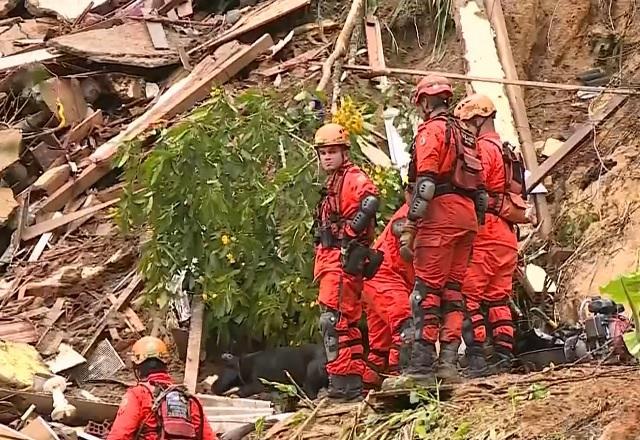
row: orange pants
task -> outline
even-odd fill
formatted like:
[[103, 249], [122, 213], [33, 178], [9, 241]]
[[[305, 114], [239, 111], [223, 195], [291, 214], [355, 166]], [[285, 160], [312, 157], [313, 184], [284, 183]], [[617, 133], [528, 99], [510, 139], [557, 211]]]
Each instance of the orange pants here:
[[464, 309], [461, 287], [470, 257], [475, 231], [452, 228], [444, 228], [435, 230], [419, 231], [416, 240], [414, 255], [414, 264], [416, 283], [410, 299], [415, 331], [415, 338], [434, 343], [439, 339], [441, 343], [458, 342], [461, 338]]
[[362, 336], [358, 327], [358, 323], [362, 314], [361, 294], [362, 290], [362, 279], [345, 273], [340, 270], [333, 270], [322, 275], [319, 280], [319, 294], [318, 301], [322, 308], [337, 313], [338, 319], [335, 327], [338, 337], [338, 353], [336, 359], [327, 363], [326, 370], [329, 375], [364, 375], [363, 346]]
[[511, 351], [514, 343], [514, 327], [510, 308], [508, 303], [512, 290], [512, 279], [517, 263], [517, 250], [505, 245], [479, 243], [480, 246], [475, 246], [463, 286], [463, 291], [466, 301], [466, 305], [473, 327], [473, 338], [475, 343], [483, 344], [487, 337], [485, 318], [480, 308], [484, 305], [487, 310], [486, 319], [491, 329], [494, 344]]

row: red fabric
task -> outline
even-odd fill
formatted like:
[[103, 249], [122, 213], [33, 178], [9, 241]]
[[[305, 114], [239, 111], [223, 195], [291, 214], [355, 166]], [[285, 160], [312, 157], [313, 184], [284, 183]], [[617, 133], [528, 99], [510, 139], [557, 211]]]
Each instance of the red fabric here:
[[457, 292], [445, 288], [445, 283], [461, 283], [465, 275], [475, 233], [469, 230], [452, 227], [431, 231], [431, 235], [425, 236], [416, 246], [414, 253], [414, 264], [416, 279], [421, 279], [433, 293], [428, 293], [421, 306], [425, 311], [425, 325], [423, 329], [423, 339], [429, 342], [435, 342], [439, 335], [441, 342], [452, 342], [461, 338], [462, 321], [460, 312], [453, 312], [442, 316], [442, 328], [440, 328], [440, 318], [432, 311], [446, 307], [444, 300], [449, 302], [459, 300], [460, 296]]
[[381, 375], [387, 372], [388, 365], [389, 351], [391, 347], [391, 332], [386, 319], [378, 308], [382, 304], [378, 303], [374, 305], [370, 300], [373, 298], [365, 298], [364, 305], [367, 321], [369, 348], [363, 376], [363, 381], [364, 387], [369, 389], [375, 388], [381, 384], [383, 378]]
[[408, 298], [414, 283], [415, 278], [412, 264], [408, 264], [399, 255], [400, 244], [399, 239], [393, 232], [394, 224], [405, 219], [408, 212], [408, 204], [404, 205], [396, 211], [376, 241], [373, 247], [384, 252], [384, 260], [375, 276], [371, 279], [364, 282], [363, 296], [375, 313], [382, 318], [386, 324], [386, 330], [389, 335], [374, 331], [372, 336], [371, 326], [377, 327], [376, 317], [373, 323], [368, 321], [369, 329], [369, 345], [379, 346], [389, 344], [384, 349], [389, 350], [389, 370], [398, 369], [399, 355], [398, 349], [402, 342], [400, 338], [400, 330], [403, 323], [412, 316]]
[[[344, 178], [341, 184], [340, 194], [338, 196], [339, 201], [340, 217], [347, 220], [352, 219], [359, 210], [361, 200], [368, 195], [378, 195], [378, 191], [376, 187], [366, 174], [358, 167], [348, 162], [346, 166], [346, 170], [342, 168], [333, 173], [344, 173]], [[319, 244], [315, 249], [314, 277], [317, 281], [325, 272], [338, 271], [342, 271], [339, 248], [326, 248]], [[351, 236], [355, 236], [348, 223], [345, 226], [345, 233]], [[332, 180], [335, 176], [333, 175], [328, 177], [328, 181]], [[324, 203], [330, 203], [326, 198]], [[321, 211], [326, 208], [322, 206]]]
[[[107, 436], [107, 440], [132, 440], [143, 423], [149, 428], [147, 432], [140, 436], [141, 440], [157, 440], [158, 437], [156, 432], [157, 424], [156, 416], [151, 415], [151, 409], [153, 402], [153, 398], [149, 390], [142, 383], [130, 388], [129, 388], [123, 398], [111, 429]], [[174, 383], [171, 377], [166, 373], [153, 373], [147, 379], [148, 382], [170, 385]], [[191, 402], [191, 414], [193, 426], [198, 430], [200, 426], [201, 414], [198, 406], [195, 402]], [[203, 425], [202, 440], [218, 440], [216, 436], [206, 419]]]
[[323, 306], [339, 311], [340, 318], [336, 326], [339, 337], [339, 349], [338, 356], [334, 361], [327, 363], [326, 368], [328, 375], [349, 375], [354, 374], [363, 375], [364, 371], [363, 348], [361, 332], [357, 326], [362, 314], [362, 305], [360, 297], [362, 290], [362, 279], [346, 274], [340, 270], [333, 270], [328, 272], [324, 271], [319, 280], [319, 303]]
[[[490, 193], [503, 193], [505, 186], [505, 174], [501, 148], [502, 142], [499, 136], [496, 132], [490, 132], [480, 135], [477, 139], [477, 144], [481, 154], [483, 169], [483, 174], [487, 191]], [[476, 240], [476, 242], [491, 242], [497, 245], [507, 246], [517, 250], [517, 238], [514, 230], [507, 222], [496, 215], [491, 213], [487, 213], [485, 219], [485, 224], [480, 226]]]
[[[428, 120], [419, 126], [415, 141], [415, 157], [417, 176], [432, 175], [438, 183], [448, 182], [447, 175], [451, 172], [455, 162], [456, 152], [454, 134], [450, 136], [449, 147], [445, 142], [446, 123], [443, 119]], [[477, 231], [477, 222], [474, 204], [470, 198], [455, 194], [447, 194], [435, 198], [430, 201], [425, 218], [418, 223], [418, 232], [417, 239], [432, 234], [428, 230], [443, 228], [454, 226], [460, 229]], [[421, 229], [420, 224], [426, 225]]]
[[[467, 271], [463, 288], [467, 308], [472, 320], [475, 342], [482, 343], [486, 340], [487, 331], [485, 327], [484, 319], [480, 311], [481, 302], [486, 302], [489, 306], [488, 320], [493, 330], [494, 341], [511, 350], [513, 342], [513, 325], [510, 308], [506, 304], [512, 292], [512, 279], [517, 263], [517, 251], [508, 246], [495, 244], [491, 242], [475, 240], [471, 262]], [[492, 303], [503, 303], [499, 305], [490, 306]]]

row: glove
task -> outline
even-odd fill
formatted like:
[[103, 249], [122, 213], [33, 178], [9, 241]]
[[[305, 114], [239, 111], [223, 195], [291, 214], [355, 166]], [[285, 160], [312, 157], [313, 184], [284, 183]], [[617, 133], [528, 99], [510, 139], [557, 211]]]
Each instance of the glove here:
[[534, 204], [528, 203], [527, 206], [525, 213], [526, 218], [530, 221], [533, 226], [537, 226], [537, 218]]
[[400, 242], [400, 255], [402, 259], [408, 263], [412, 262], [413, 260], [414, 242], [417, 229], [415, 222], [407, 220], [403, 226], [399, 240]]

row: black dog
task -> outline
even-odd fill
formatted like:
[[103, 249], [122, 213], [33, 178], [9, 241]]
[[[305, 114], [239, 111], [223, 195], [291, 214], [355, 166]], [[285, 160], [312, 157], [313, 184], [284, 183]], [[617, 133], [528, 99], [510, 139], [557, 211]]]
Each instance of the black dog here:
[[328, 378], [325, 367], [327, 361], [325, 351], [322, 345], [312, 344], [308, 344], [297, 347], [283, 347], [237, 356], [227, 353], [222, 356], [225, 366], [211, 390], [213, 394], [221, 395], [235, 387], [239, 388], [237, 395], [242, 398], [268, 391], [260, 379], [287, 384], [291, 382], [285, 371], [289, 373], [293, 379], [303, 390], [310, 399], [315, 399], [320, 389], [328, 386]]

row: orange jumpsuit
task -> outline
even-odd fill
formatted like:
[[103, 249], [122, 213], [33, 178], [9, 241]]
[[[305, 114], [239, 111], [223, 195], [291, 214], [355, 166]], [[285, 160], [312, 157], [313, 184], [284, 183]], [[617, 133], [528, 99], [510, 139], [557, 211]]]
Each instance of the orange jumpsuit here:
[[[487, 335], [484, 317], [480, 309], [483, 303], [487, 308], [487, 319], [492, 332], [494, 344], [511, 352], [514, 341], [514, 331], [512, 317], [508, 302], [512, 289], [512, 278], [517, 262], [517, 238], [513, 227], [506, 221], [497, 216], [490, 201], [484, 224], [480, 228], [473, 244], [472, 258], [465, 277], [463, 288], [466, 304], [472, 323], [475, 343], [480, 344], [485, 342]], [[490, 195], [503, 193], [505, 186], [505, 175], [502, 154], [502, 143], [498, 134], [491, 131], [478, 137], [477, 144], [481, 152], [486, 188]]]
[[400, 245], [399, 238], [399, 232], [408, 212], [409, 207], [406, 203], [396, 211], [375, 243], [373, 248], [384, 252], [384, 261], [373, 278], [364, 282], [363, 294], [367, 316], [369, 347], [366, 370], [363, 379], [365, 384], [376, 385], [381, 382], [380, 373], [388, 368], [392, 372], [397, 372], [399, 361], [399, 349], [402, 343], [401, 338], [401, 332], [407, 328], [410, 323], [411, 311], [409, 305], [408, 298], [414, 283], [413, 266], [402, 259], [399, 252]]
[[[152, 413], [153, 397], [150, 390], [142, 383], [128, 389], [121, 403], [113, 424], [107, 436], [107, 440], [134, 440], [138, 431], [141, 429], [140, 440], [158, 440], [158, 420]], [[170, 385], [174, 383], [169, 374], [165, 373], [154, 373], [149, 375], [145, 381], [151, 384]], [[191, 423], [196, 429], [199, 433], [202, 415], [198, 405], [192, 401], [190, 405], [191, 411]], [[200, 440], [218, 440], [216, 436], [205, 417], [202, 426]]]
[[[319, 282], [319, 294], [318, 301], [322, 308], [339, 312], [339, 319], [336, 325], [339, 346], [337, 358], [327, 363], [326, 369], [329, 375], [364, 375], [363, 345], [362, 336], [358, 326], [362, 313], [361, 297], [363, 281], [362, 276], [356, 276], [345, 273], [342, 268], [340, 242], [345, 235], [352, 237], [356, 235], [351, 229], [349, 222], [359, 210], [361, 200], [370, 195], [378, 196], [377, 188], [365, 173], [358, 167], [347, 161], [343, 166], [328, 177], [326, 186], [327, 194], [320, 203], [316, 217], [316, 222], [320, 228], [330, 228], [331, 218], [335, 216], [332, 228], [336, 242], [333, 246], [316, 245], [314, 267], [314, 279]], [[362, 243], [370, 244], [374, 231], [372, 227], [358, 238]]]
[[[416, 288], [421, 281], [426, 291], [421, 305], [424, 315], [424, 324], [421, 334], [415, 336], [429, 343], [434, 343], [439, 339], [441, 343], [454, 343], [460, 340], [464, 315], [464, 309], [461, 288], [471, 251], [474, 237], [478, 228], [474, 202], [470, 197], [456, 193], [449, 193], [435, 196], [429, 203], [425, 217], [417, 222], [417, 231], [415, 240], [414, 259]], [[431, 176], [439, 186], [450, 182], [448, 175], [453, 171], [456, 157], [455, 137], [452, 132], [448, 145], [445, 141], [447, 122], [441, 118], [428, 120], [421, 124], [416, 135], [414, 153], [415, 171], [418, 179], [422, 176]]]

